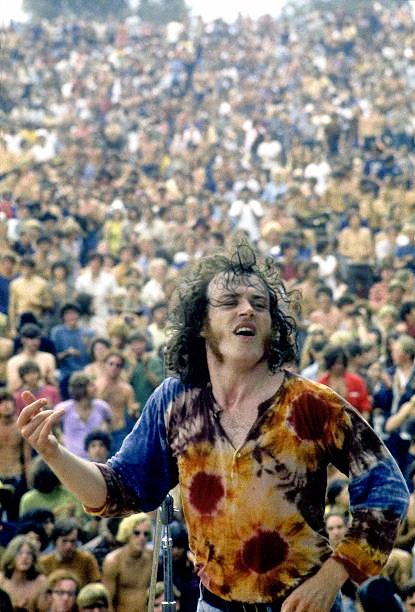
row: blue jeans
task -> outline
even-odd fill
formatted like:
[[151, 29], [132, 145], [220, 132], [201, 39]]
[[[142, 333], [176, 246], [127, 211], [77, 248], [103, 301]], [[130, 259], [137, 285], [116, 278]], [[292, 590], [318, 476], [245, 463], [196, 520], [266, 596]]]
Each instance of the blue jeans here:
[[[200, 598], [198, 602], [197, 611], [195, 612], [221, 612], [219, 609], [207, 603]], [[340, 593], [338, 593], [335, 601], [332, 608], [331, 607], [331, 612], [342, 612], [343, 608], [342, 606], [341, 597]]]

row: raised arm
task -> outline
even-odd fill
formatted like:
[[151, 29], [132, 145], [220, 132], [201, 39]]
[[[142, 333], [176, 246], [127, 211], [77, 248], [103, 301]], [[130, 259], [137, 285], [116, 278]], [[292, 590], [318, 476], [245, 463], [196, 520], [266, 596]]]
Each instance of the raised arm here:
[[37, 399], [28, 391], [24, 391], [23, 396], [26, 406], [19, 415], [17, 424], [22, 435], [28, 442], [43, 458], [68, 490], [72, 493], [86, 506], [93, 508], [101, 508], [105, 503], [107, 496], [107, 486], [101, 472], [94, 463], [82, 459], [73, 454], [60, 444], [53, 433], [53, 427], [61, 420], [64, 410], [53, 410], [45, 409], [47, 399]]
[[415, 408], [415, 396], [412, 400], [412, 397], [409, 401], [402, 404], [398, 411], [387, 419], [385, 425], [385, 431], [389, 433], [399, 428], [406, 420], [409, 416], [414, 416]]

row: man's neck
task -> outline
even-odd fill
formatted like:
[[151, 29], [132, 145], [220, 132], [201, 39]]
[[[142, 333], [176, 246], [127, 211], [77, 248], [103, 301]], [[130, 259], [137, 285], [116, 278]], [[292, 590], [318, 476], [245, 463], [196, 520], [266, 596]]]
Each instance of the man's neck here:
[[283, 372], [272, 374], [269, 370], [268, 365], [264, 362], [246, 371], [233, 367], [227, 367], [223, 365], [219, 367], [209, 367], [210, 376], [213, 394], [219, 405], [225, 410], [232, 410], [244, 404], [254, 402], [258, 405], [270, 397], [277, 391], [281, 384], [284, 376]]

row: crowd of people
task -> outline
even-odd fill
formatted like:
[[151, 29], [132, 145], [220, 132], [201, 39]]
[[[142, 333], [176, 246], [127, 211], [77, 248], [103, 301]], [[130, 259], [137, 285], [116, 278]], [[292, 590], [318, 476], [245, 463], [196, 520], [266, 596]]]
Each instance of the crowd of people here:
[[[343, 590], [347, 610], [367, 609], [375, 591], [411, 606], [415, 600], [413, 553], [415, 542], [415, 254], [415, 31], [410, 2], [392, 10], [372, 2], [352, 17], [339, 9], [287, 18], [240, 18], [231, 24], [194, 18], [161, 28], [130, 20], [120, 23], [69, 22], [12, 24], [4, 30], [0, 149], [0, 487], [2, 557], [0, 587], [8, 593], [16, 610], [88, 610], [97, 599], [102, 609], [144, 611], [151, 567], [152, 515], [135, 514], [129, 519], [92, 519], [19, 435], [15, 421], [25, 405], [23, 392], [47, 398], [49, 407], [66, 410], [55, 432], [61, 442], [78, 456], [102, 463], [119, 450], [151, 394], [165, 378], [164, 349], [169, 308], [183, 269], [222, 248], [238, 235], [246, 236], [259, 253], [276, 261], [287, 290], [301, 308], [292, 310], [298, 326], [297, 352], [289, 367], [307, 378], [331, 387], [355, 407], [387, 444], [406, 479], [412, 498], [391, 559], [378, 583]], [[184, 528], [178, 521], [175, 557], [178, 596], [184, 612], [195, 610], [198, 590]], [[347, 481], [334, 470], [329, 474], [326, 525], [332, 545], [347, 527]]]

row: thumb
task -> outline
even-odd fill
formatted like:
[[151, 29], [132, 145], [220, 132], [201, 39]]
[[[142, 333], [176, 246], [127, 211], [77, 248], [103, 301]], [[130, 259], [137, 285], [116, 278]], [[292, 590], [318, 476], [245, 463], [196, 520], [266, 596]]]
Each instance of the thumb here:
[[36, 398], [33, 394], [33, 393], [28, 390], [26, 390], [22, 392], [22, 398], [25, 403], [25, 405], [28, 405], [36, 400]]

